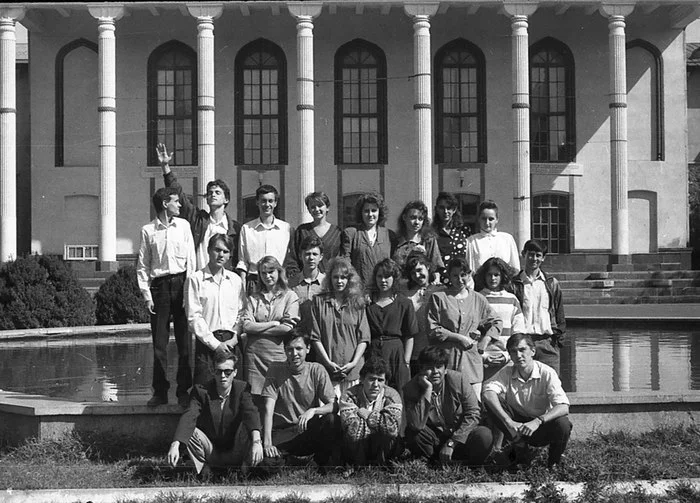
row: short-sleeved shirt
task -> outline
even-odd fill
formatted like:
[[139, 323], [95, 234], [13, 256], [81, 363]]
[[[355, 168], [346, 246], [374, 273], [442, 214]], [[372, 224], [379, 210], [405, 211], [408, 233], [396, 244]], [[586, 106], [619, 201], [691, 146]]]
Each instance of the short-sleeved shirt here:
[[262, 392], [263, 398], [271, 398], [275, 400], [273, 423], [273, 429], [282, 429], [298, 423], [299, 417], [310, 408], [333, 402], [335, 398], [335, 393], [327, 372], [321, 364], [313, 362], [305, 362], [298, 373], [294, 373], [286, 362], [272, 364], [269, 369]]
[[491, 391], [505, 398], [505, 402], [519, 415], [529, 418], [537, 417], [545, 413], [556, 405], [569, 405], [569, 400], [564, 391], [556, 371], [547, 365], [535, 360], [533, 370], [528, 380], [522, 379], [514, 366], [508, 366], [503, 368], [484, 384], [483, 392]]

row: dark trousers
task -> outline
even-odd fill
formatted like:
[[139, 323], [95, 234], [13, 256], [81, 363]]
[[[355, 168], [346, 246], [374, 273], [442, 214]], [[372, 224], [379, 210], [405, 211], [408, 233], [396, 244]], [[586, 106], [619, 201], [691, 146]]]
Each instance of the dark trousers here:
[[343, 457], [353, 465], [362, 466], [370, 464], [386, 465], [390, 459], [396, 457], [399, 453], [400, 442], [398, 437], [392, 437], [379, 433], [374, 433], [363, 439], [355, 441], [344, 435], [344, 448]]
[[[455, 443], [452, 460], [472, 466], [482, 465], [490, 451], [493, 439], [490, 429], [484, 426], [478, 426], [471, 431], [464, 444]], [[451, 434], [442, 432], [426, 424], [424, 429], [417, 431], [406, 431], [406, 445], [414, 455], [436, 460], [439, 460], [439, 453], [447, 441], [451, 438]]]
[[[214, 376], [213, 372], [214, 364], [214, 351], [204, 344], [199, 339], [195, 339], [195, 346], [194, 384], [206, 385]], [[221, 342], [228, 341], [234, 337], [234, 333], [227, 330], [217, 330], [213, 332], [214, 337]], [[242, 376], [242, 354], [239, 345], [235, 345], [234, 352], [237, 357], [237, 363], [236, 365], [237, 375]]]
[[560, 375], [560, 353], [559, 346], [552, 335], [545, 335], [533, 334], [531, 335], [536, 347], [536, 351], [534, 359], [543, 363], [551, 367], [556, 371], [557, 375]]
[[[308, 422], [306, 431], [297, 435], [293, 438], [279, 444], [275, 442], [275, 433], [273, 430], [273, 443], [283, 455], [304, 456], [313, 454], [318, 465], [323, 466], [327, 465], [330, 460], [332, 455], [340, 444], [340, 436], [341, 432], [338, 415], [332, 413], [321, 416], [315, 416]], [[295, 428], [298, 426], [294, 425], [290, 428]]]
[[[548, 465], [551, 466], [559, 462], [564, 451], [565, 451], [573, 426], [568, 417], [569, 416], [562, 416], [543, 424], [529, 437], [522, 436], [521, 438], [529, 445], [537, 447], [549, 446], [548, 453]], [[486, 403], [486, 409], [489, 419], [492, 423], [496, 427], [503, 432], [506, 439], [512, 440], [512, 438], [503, 422], [492, 412]], [[511, 407], [501, 400], [501, 405], [505, 411], [514, 421], [522, 423], [528, 422], [534, 419], [522, 416], [514, 412]]]
[[192, 375], [189, 361], [190, 349], [190, 340], [187, 325], [187, 319], [183, 304], [183, 290], [185, 278], [185, 273], [156, 278], [151, 282], [151, 292], [154, 304], [155, 315], [151, 315], [151, 327], [154, 350], [154, 363], [152, 384], [155, 395], [166, 396], [170, 385], [167, 378], [167, 348], [169, 337], [170, 317], [172, 316], [174, 328], [175, 339], [178, 351], [177, 396], [187, 395], [189, 389], [192, 385]]

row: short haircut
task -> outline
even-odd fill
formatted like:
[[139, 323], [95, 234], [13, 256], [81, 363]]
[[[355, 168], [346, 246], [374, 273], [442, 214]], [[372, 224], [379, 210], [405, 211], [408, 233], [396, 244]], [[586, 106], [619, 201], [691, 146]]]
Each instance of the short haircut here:
[[[224, 181], [220, 179], [215, 180], [211, 181], [207, 184], [206, 188], [207, 194], [212, 187], [220, 187], [223, 192], [226, 199], [230, 202], [230, 190], [228, 186]], [[224, 204], [228, 207], [228, 202]]]
[[256, 190], [256, 201], [259, 200], [261, 196], [265, 194], [272, 193], [275, 195], [275, 200], [278, 201], [280, 199], [278, 190], [274, 186], [267, 184], [259, 186]]
[[546, 244], [540, 240], [532, 239], [525, 242], [523, 246], [523, 254], [530, 251], [539, 252], [543, 254], [543, 256], [547, 254], [548, 249]]
[[425, 266], [428, 272], [429, 279], [435, 271], [432, 263], [422, 251], [413, 251], [408, 256], [404, 265], [403, 274], [408, 280], [408, 287], [411, 288], [417, 286], [412, 277], [412, 273], [417, 266], [421, 265]]
[[285, 348], [292, 343], [295, 339], [301, 338], [306, 346], [310, 346], [310, 337], [308, 332], [299, 327], [297, 327], [292, 330], [284, 334], [282, 338], [283, 346]]
[[326, 207], [330, 208], [331, 205], [330, 200], [326, 193], [320, 191], [316, 191], [308, 194], [305, 198], [305, 205], [308, 209], [312, 203], [323, 203]]
[[355, 220], [359, 226], [363, 226], [363, 220], [362, 216], [363, 208], [366, 204], [376, 204], [379, 210], [379, 215], [377, 225], [382, 226], [385, 224], [388, 213], [388, 209], [382, 196], [378, 193], [374, 192], [370, 192], [361, 195], [358, 199], [355, 205]]
[[232, 361], [235, 366], [238, 362], [238, 357], [234, 352], [228, 351], [230, 352], [219, 353], [215, 353], [214, 358], [214, 366], [228, 361]]
[[302, 252], [314, 248], [318, 248], [321, 254], [323, 254], [324, 249], [323, 245], [323, 241], [319, 237], [312, 235], [307, 235], [301, 242], [299, 246], [299, 251]]
[[494, 210], [497, 217], [498, 217], [498, 205], [492, 200], [487, 200], [482, 202], [479, 206], [478, 213], [479, 216], [483, 212], [481, 211], [491, 209], [489, 210]]
[[389, 374], [389, 367], [386, 361], [379, 357], [373, 356], [366, 360], [360, 371], [360, 378], [364, 378], [367, 374], [381, 375], [385, 375], [385, 376]]
[[509, 351], [514, 350], [519, 345], [521, 341], [525, 341], [529, 347], [533, 350], [537, 349], [532, 338], [529, 334], [517, 333], [510, 336], [506, 343], [506, 350]]
[[288, 283], [285, 271], [276, 258], [268, 255], [261, 258], [257, 265], [258, 270], [257, 283], [258, 292], [266, 291], [263, 288], [264, 284], [262, 278], [261, 269], [265, 266], [270, 266], [278, 271], [278, 279], [276, 285], [278, 289], [283, 291], [288, 289]]
[[449, 359], [449, 354], [444, 348], [430, 345], [424, 348], [418, 355], [418, 363], [420, 368], [433, 367], [447, 366]]
[[446, 267], [446, 271], [449, 276], [451, 270], [455, 268], [459, 268], [461, 272], [468, 273], [468, 274], [472, 272], [468, 262], [465, 258], [460, 257], [456, 257], [451, 259]]
[[389, 258], [386, 258], [377, 263], [373, 272], [371, 290], [377, 290], [376, 279], [380, 273], [383, 277], [392, 277], [394, 281], [392, 285], [392, 291], [396, 291], [399, 287], [398, 282], [401, 276], [401, 269], [395, 261]]
[[212, 250], [217, 243], [223, 244], [232, 254], [235, 251], [234, 248], [233, 238], [226, 234], [217, 233], [212, 236], [209, 240], [207, 246], [207, 251]]
[[152, 197], [152, 203], [157, 214], [164, 210], [163, 204], [169, 200], [172, 195], [179, 195], [178, 189], [171, 187], [162, 187], [155, 191]]

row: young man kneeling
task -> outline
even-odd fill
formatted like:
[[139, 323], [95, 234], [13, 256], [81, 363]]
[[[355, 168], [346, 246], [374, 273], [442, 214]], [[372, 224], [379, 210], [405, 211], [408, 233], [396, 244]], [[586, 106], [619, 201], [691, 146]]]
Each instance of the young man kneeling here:
[[335, 393], [326, 369], [321, 364], [305, 361], [309, 350], [309, 337], [302, 330], [296, 329], [284, 335], [283, 341], [287, 362], [272, 364], [268, 371], [262, 393], [264, 404], [263, 422], [264, 430], [264, 452], [266, 458], [283, 459], [286, 455], [299, 456], [314, 455], [316, 463], [320, 466], [327, 465], [339, 438], [339, 430], [334, 412], [335, 402]]
[[407, 446], [415, 456], [420, 456], [446, 464], [456, 460], [472, 466], [481, 465], [489, 453], [492, 441], [492, 435], [489, 429], [480, 425], [480, 410], [476, 394], [465, 375], [459, 372], [445, 369], [450, 358], [447, 351], [439, 346], [428, 346], [422, 350], [418, 357], [419, 373], [407, 383], [403, 390], [407, 424], [406, 433]]
[[174, 440], [171, 444], [167, 457], [169, 464], [175, 468], [180, 458], [180, 445], [185, 444], [198, 474], [207, 474], [211, 467], [223, 467], [256, 465], [264, 458], [260, 432], [261, 428], [259, 414], [252, 400], [247, 383], [234, 379], [236, 375], [236, 357], [233, 353], [216, 354], [214, 361], [214, 378], [205, 385], [195, 385], [191, 391], [188, 408], [179, 421]]
[[389, 366], [383, 359], [371, 358], [364, 365], [360, 372], [360, 383], [346, 390], [341, 397], [339, 412], [342, 427], [347, 460], [356, 465], [377, 464], [386, 464], [388, 460], [397, 454], [398, 440], [402, 416], [402, 403], [398, 392], [385, 384]]
[[506, 346], [514, 366], [504, 367], [488, 381], [484, 384], [483, 395], [484, 404], [493, 422], [511, 442], [534, 446], [542, 446], [549, 445], [548, 466], [551, 467], [559, 462], [569, 440], [572, 425], [568, 417], [569, 411], [569, 400], [554, 369], [543, 363], [534, 360], [536, 346], [529, 334], [514, 334], [508, 340]]

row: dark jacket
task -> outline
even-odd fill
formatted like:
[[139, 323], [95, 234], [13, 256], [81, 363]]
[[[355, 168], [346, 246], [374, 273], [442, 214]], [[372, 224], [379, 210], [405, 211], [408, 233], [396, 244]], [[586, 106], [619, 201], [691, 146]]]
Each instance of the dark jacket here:
[[234, 379], [228, 400], [225, 407], [221, 411], [221, 403], [214, 379], [210, 381], [205, 385], [195, 385], [190, 392], [190, 400], [187, 410], [180, 418], [174, 439], [186, 444], [189, 440], [195, 428], [199, 428], [210, 440], [217, 449], [228, 450], [232, 448], [239, 427], [243, 425], [249, 432], [262, 430], [258, 409], [254, 404], [250, 392], [250, 386], [245, 382]]
[[[566, 323], [561, 289], [557, 280], [543, 271], [541, 271], [545, 279], [545, 285], [549, 298], [548, 309], [555, 342], [561, 347], [566, 329]], [[521, 305], [523, 304], [524, 288], [524, 284], [520, 277], [520, 273], [512, 279], [515, 294]]]
[[[184, 194], [182, 187], [179, 183], [175, 174], [172, 171], [164, 175], [164, 181], [165, 187], [171, 187], [177, 189], [181, 204], [180, 217], [189, 221], [191, 226], [191, 230], [196, 248], [203, 241], [210, 218], [210, 214], [205, 210], [196, 208], [191, 199]], [[231, 251], [231, 259], [226, 265], [226, 269], [233, 270], [238, 262], [238, 250], [241, 225], [226, 212], [225, 213], [228, 225], [228, 235], [233, 239], [233, 248]]]
[[[447, 369], [443, 383], [444, 389], [442, 405], [442, 411], [446, 426], [451, 438], [456, 442], [464, 444], [472, 430], [479, 426], [480, 416], [480, 410], [477, 397], [470, 383], [462, 373]], [[403, 387], [404, 397], [404, 407], [408, 431], [417, 432], [425, 428], [428, 420], [431, 403], [424, 395], [418, 381], [421, 376], [416, 376]]]

